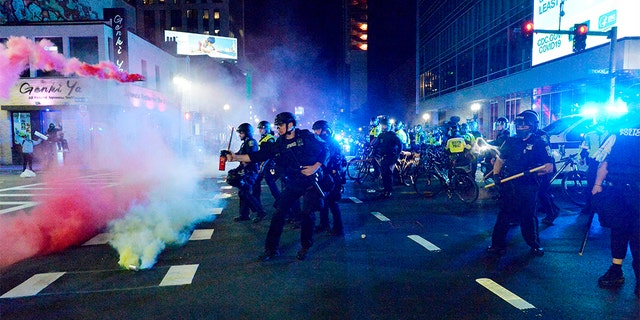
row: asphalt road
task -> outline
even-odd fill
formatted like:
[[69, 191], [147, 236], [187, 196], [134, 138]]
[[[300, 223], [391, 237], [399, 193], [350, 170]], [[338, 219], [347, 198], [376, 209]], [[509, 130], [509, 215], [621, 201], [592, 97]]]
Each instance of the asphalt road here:
[[[617, 291], [597, 288], [597, 279], [610, 265], [608, 230], [601, 228], [595, 218], [584, 255], [578, 255], [588, 217], [578, 214], [579, 209], [558, 196], [555, 201], [564, 210], [554, 226], [541, 226], [540, 235], [546, 254], [542, 257], [531, 257], [517, 227], [511, 230], [509, 252], [502, 258], [489, 258], [484, 251], [489, 244], [496, 211], [495, 201], [484, 192], [475, 204], [467, 205], [443, 195], [430, 199], [419, 198], [409, 187], [397, 186], [391, 199], [366, 201], [355, 197], [354, 184], [349, 180], [341, 203], [346, 233], [343, 238], [318, 234], [306, 261], [297, 261], [295, 256], [299, 246], [299, 230], [286, 226], [281, 243], [282, 255], [269, 262], [257, 262], [256, 257], [261, 253], [269, 221], [257, 223], [231, 221], [237, 214], [237, 194], [217, 177], [204, 177], [199, 194], [190, 199], [211, 206], [216, 220], [196, 225], [193, 238], [183, 246], [165, 248], [153, 269], [137, 271], [119, 269], [117, 252], [97, 236], [94, 243], [79, 244], [61, 252], [27, 259], [0, 271], [0, 319], [377, 319], [640, 319], [640, 302], [633, 292], [635, 281], [628, 257], [623, 268], [628, 282]], [[29, 201], [28, 193], [39, 189], [38, 180], [21, 179], [11, 172], [4, 172], [0, 179], [0, 208], [9, 215], [16, 199]], [[273, 202], [267, 188], [263, 186], [263, 201], [269, 209]]]

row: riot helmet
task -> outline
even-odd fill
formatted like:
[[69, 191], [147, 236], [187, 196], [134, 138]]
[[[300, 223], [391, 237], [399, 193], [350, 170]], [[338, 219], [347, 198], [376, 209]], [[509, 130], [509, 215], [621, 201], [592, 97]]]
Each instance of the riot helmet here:
[[524, 139], [537, 130], [537, 125], [538, 121], [537, 114], [525, 111], [516, 116], [514, 121], [516, 128], [516, 136], [519, 138]]
[[287, 126], [286, 131], [287, 132], [288, 132], [292, 131], [295, 127], [297, 123], [295, 118], [293, 114], [289, 112], [284, 112], [277, 114], [274, 120], [274, 124], [277, 126], [283, 125], [284, 124], [286, 126], [290, 123], [294, 124], [290, 130]]
[[239, 133], [243, 133], [247, 136], [253, 136], [253, 127], [248, 123], [243, 123], [239, 125], [236, 131]]
[[400, 119], [396, 124], [396, 130], [399, 130], [404, 129], [405, 125], [404, 124]]
[[532, 129], [533, 133], [534, 132], [538, 129], [539, 123], [539, 117], [537, 112], [533, 110], [529, 109], [520, 113], [519, 115], [524, 115], [522, 116], [528, 117], [529, 120], [533, 122]]
[[509, 122], [505, 117], [499, 117], [493, 124], [493, 129], [494, 131], [498, 130], [498, 126], [502, 126], [503, 127], [499, 130], [507, 130], [507, 126]]
[[260, 121], [257, 127], [259, 128], [257, 129], [266, 129], [268, 131], [272, 130], [271, 129], [271, 125], [268, 121], [264, 120], [262, 121]]
[[377, 126], [379, 125], [379, 121], [377, 117], [372, 117], [370, 121], [370, 125], [373, 127]]
[[387, 130], [390, 127], [390, 123], [389, 118], [385, 117], [380, 117], [379, 120], [379, 124], [385, 126], [387, 126]]
[[332, 132], [328, 122], [324, 120], [317, 120], [312, 126], [312, 130], [320, 130], [328, 132], [326, 133], [330, 135], [331, 135]]

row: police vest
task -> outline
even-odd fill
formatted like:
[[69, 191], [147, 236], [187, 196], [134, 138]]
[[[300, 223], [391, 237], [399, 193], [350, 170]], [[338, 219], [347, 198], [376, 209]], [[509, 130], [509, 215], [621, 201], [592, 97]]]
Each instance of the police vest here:
[[640, 125], [631, 125], [629, 126], [624, 126], [615, 133], [616, 137], [615, 143], [611, 150], [611, 152], [606, 160], [608, 164], [607, 167], [608, 172], [607, 177], [609, 180], [618, 178], [638, 181], [640, 177]]

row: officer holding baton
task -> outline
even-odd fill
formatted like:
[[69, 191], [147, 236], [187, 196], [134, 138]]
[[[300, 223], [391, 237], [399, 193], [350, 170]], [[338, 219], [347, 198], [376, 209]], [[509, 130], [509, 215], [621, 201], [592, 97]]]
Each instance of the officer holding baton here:
[[[537, 119], [530, 113], [522, 112], [515, 118], [516, 136], [507, 138], [500, 150], [500, 154], [496, 159], [493, 170], [495, 177], [496, 185], [500, 186], [499, 211], [492, 235], [492, 245], [486, 249], [488, 253], [496, 255], [504, 255], [506, 251], [506, 239], [510, 222], [514, 220], [519, 221], [522, 235], [527, 244], [531, 247], [531, 253], [537, 256], [545, 255], [539, 241], [538, 230], [538, 220], [536, 216], [537, 198], [539, 183], [537, 176], [551, 172], [553, 168], [553, 159], [548, 146], [542, 138], [535, 134]], [[501, 177], [510, 176], [521, 172], [524, 176], [500, 184]]]

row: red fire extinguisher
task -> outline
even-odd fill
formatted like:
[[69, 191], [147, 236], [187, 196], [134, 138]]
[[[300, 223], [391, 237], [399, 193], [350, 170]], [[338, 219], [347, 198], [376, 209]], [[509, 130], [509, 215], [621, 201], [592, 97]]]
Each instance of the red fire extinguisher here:
[[226, 155], [229, 151], [230, 153], [230, 148], [233, 136], [234, 129], [232, 126], [231, 130], [230, 139], [228, 144], [228, 148], [226, 150], [222, 150], [220, 153], [219, 164], [219, 171], [224, 171], [226, 166]]

